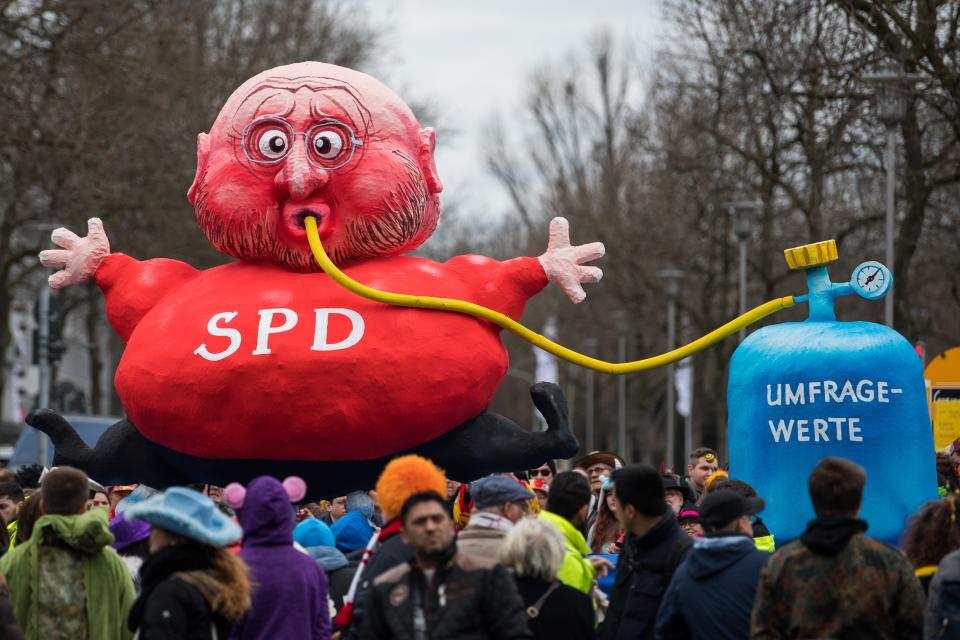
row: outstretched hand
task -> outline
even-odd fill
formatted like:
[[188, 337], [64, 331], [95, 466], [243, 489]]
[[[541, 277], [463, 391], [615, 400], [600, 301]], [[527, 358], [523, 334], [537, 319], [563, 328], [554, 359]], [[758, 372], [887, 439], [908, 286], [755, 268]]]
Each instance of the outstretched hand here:
[[54, 230], [51, 235], [51, 241], [62, 249], [40, 251], [39, 257], [41, 264], [48, 267], [63, 267], [63, 269], [51, 275], [48, 280], [51, 287], [56, 289], [84, 282], [94, 274], [102, 261], [110, 252], [109, 242], [103, 228], [102, 221], [98, 218], [91, 218], [88, 222], [88, 234], [82, 238], [69, 230], [62, 227]]
[[601, 268], [582, 265], [604, 256], [605, 248], [601, 242], [572, 246], [569, 239], [569, 224], [565, 218], [557, 217], [550, 221], [548, 250], [538, 258], [550, 282], [559, 287], [575, 303], [581, 303], [587, 296], [581, 284], [599, 282], [603, 275]]

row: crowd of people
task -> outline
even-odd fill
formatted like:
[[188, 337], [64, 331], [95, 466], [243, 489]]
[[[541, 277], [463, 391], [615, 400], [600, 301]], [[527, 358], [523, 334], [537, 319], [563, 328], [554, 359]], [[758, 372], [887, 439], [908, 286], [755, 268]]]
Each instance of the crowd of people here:
[[684, 476], [623, 460], [611, 452], [591, 452], [562, 472], [552, 460], [535, 469], [497, 474], [461, 485], [428, 460], [417, 456], [397, 457], [386, 466], [374, 489], [314, 502], [301, 479], [261, 477], [244, 486], [193, 485], [157, 491], [145, 486], [101, 486], [78, 469], [29, 466], [0, 472], [0, 601], [0, 639], [263, 639], [272, 638], [361, 639], [526, 639], [943, 638], [960, 637], [960, 530], [957, 519], [959, 445], [937, 455], [942, 497], [923, 506], [909, 521], [899, 549], [870, 538], [860, 508], [867, 476], [860, 466], [839, 457], [820, 460], [806, 481], [815, 516], [799, 539], [781, 544], [763, 524], [764, 500], [749, 484], [727, 475], [715, 450], [694, 449]]

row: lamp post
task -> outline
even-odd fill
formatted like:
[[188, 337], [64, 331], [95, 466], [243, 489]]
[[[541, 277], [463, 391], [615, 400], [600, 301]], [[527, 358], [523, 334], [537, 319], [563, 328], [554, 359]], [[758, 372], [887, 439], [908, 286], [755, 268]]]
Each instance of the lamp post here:
[[[914, 74], [905, 74], [894, 68], [884, 68], [865, 75], [864, 79], [874, 85], [874, 107], [877, 118], [886, 126], [886, 154], [885, 241], [885, 261], [888, 268], [894, 272], [895, 171], [896, 155], [896, 127], [905, 116], [907, 94], [920, 77]], [[894, 291], [892, 287], [884, 300], [885, 325], [892, 327], [894, 322]]]
[[[738, 279], [739, 285], [738, 314], [743, 315], [747, 310], [747, 242], [750, 237], [753, 227], [763, 207], [763, 203], [758, 201], [735, 201], [724, 204], [731, 216], [733, 233], [738, 242], [739, 250], [739, 262]], [[742, 342], [745, 336], [745, 328], [741, 328], [738, 334], [738, 341]]]
[[[676, 338], [676, 302], [679, 291], [679, 283], [685, 274], [682, 270], [672, 269], [666, 269], [658, 272], [658, 276], [666, 282], [666, 288], [668, 296], [667, 315], [667, 352], [671, 351], [675, 348]], [[667, 391], [665, 411], [666, 419], [666, 462], [668, 466], [675, 463], [675, 416], [676, 412], [675, 401], [675, 376], [676, 366], [674, 362], [667, 366]]]

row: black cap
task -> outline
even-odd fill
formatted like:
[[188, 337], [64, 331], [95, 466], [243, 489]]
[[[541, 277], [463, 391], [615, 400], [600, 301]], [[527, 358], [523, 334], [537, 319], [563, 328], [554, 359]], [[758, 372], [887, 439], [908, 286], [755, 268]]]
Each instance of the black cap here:
[[763, 511], [765, 504], [760, 497], [748, 498], [732, 490], [726, 489], [721, 489], [706, 496], [702, 501], [699, 506], [701, 516], [700, 521], [706, 530], [714, 530], [724, 526], [743, 516], [751, 516]]
[[631, 464], [619, 469], [614, 470], [611, 475], [617, 499], [624, 505], [631, 505], [644, 515], [655, 516], [664, 514], [668, 507], [665, 501], [663, 481], [658, 471], [651, 466], [639, 464]]
[[676, 490], [681, 493], [684, 502], [693, 502], [694, 500], [693, 494], [689, 487], [674, 474], [670, 473], [663, 473], [662, 476], [664, 490]]

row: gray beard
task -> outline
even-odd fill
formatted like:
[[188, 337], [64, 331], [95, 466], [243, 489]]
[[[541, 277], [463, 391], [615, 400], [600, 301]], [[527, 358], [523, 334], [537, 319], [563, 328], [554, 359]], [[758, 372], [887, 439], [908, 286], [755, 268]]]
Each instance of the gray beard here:
[[[346, 239], [323, 247], [336, 265], [343, 266], [369, 259], [396, 254], [418, 236], [424, 239], [434, 230], [421, 228], [429, 196], [416, 164], [404, 157], [405, 164], [411, 165], [407, 178], [385, 197], [375, 214], [346, 222]], [[197, 190], [195, 205], [198, 223], [213, 246], [222, 252], [244, 261], [274, 264], [286, 270], [297, 272], [315, 272], [321, 270], [308, 246], [301, 248], [291, 248], [278, 237], [276, 220], [280, 213], [276, 207], [240, 212], [225, 216], [209, 206], [205, 174]]]

